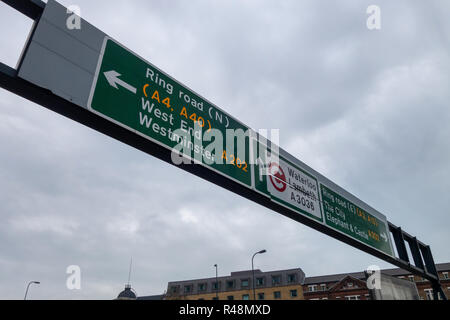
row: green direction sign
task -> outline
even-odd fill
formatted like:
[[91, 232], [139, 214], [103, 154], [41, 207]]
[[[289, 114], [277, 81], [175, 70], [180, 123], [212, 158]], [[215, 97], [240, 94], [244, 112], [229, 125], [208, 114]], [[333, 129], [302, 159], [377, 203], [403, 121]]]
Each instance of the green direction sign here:
[[325, 186], [321, 184], [321, 196], [323, 205], [325, 221], [326, 225], [385, 253], [392, 256], [393, 254], [390, 242], [387, 222], [379, 219], [370, 214], [353, 203]]
[[[103, 46], [91, 91], [88, 106], [91, 111], [171, 150], [175, 150], [187, 157], [246, 186], [251, 187], [251, 171], [249, 155], [249, 137], [242, 134], [247, 132], [248, 128], [160, 70], [110, 38], [106, 37]], [[227, 147], [227, 139], [229, 144], [231, 139], [233, 143]], [[238, 145], [242, 151], [238, 153]], [[230, 132], [236, 135], [230, 137]]]
[[[106, 37], [99, 60], [88, 103], [89, 110], [129, 130], [190, 159], [268, 197], [273, 201], [296, 212], [321, 223], [365, 244], [393, 256], [386, 220], [380, 220], [328, 188], [314, 175], [282, 157], [273, 157], [270, 150], [254, 139], [247, 127], [157, 68], [110, 38]], [[250, 156], [250, 148], [254, 154]]]

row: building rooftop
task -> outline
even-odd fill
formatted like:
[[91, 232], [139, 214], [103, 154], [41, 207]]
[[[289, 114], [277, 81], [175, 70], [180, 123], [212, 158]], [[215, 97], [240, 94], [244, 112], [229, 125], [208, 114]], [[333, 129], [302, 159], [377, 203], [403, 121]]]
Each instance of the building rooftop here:
[[[264, 272], [259, 269], [255, 269], [255, 276], [258, 274], [270, 275], [275, 274], [294, 272], [299, 272], [304, 275], [303, 269], [299, 268], [293, 268], [295, 269], [290, 269], [270, 271]], [[247, 270], [243, 271], [239, 271], [233, 272], [228, 276], [218, 276], [217, 278], [219, 282], [223, 280], [229, 280], [227, 279], [238, 277], [238, 278], [247, 276], [250, 277], [252, 276], [252, 270]], [[215, 281], [217, 277], [211, 277], [207, 278], [203, 278], [187, 280], [173, 281], [169, 282], [169, 285], [180, 284], [184, 284], [196, 282], [202, 282]]]
[[[243, 271], [231, 272], [231, 277], [238, 277], [250, 275], [251, 276], [252, 274], [252, 270], [245, 270]], [[256, 276], [256, 274], [260, 274], [263, 272], [259, 269], [255, 269], [254, 272]]]
[[[304, 283], [305, 285], [322, 283], [337, 282], [343, 279], [344, 277], [349, 276], [353, 277], [357, 279], [365, 279], [365, 276], [364, 272], [352, 272], [354, 273], [349, 273], [335, 274], [320, 276], [306, 277]], [[411, 272], [398, 268], [394, 268], [390, 269], [383, 269], [380, 271], [384, 274], [391, 276], [396, 276], [407, 275], [411, 274]], [[436, 268], [438, 272], [446, 271], [450, 270], [450, 263], [442, 263], [440, 264], [436, 264]]]

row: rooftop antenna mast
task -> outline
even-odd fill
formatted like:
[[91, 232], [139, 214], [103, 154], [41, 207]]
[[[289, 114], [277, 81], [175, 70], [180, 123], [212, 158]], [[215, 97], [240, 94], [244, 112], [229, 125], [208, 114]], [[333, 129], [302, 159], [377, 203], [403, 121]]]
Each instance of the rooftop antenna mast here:
[[130, 282], [131, 278], [132, 266], [132, 257], [131, 257], [129, 269], [128, 282], [128, 286], [131, 286]]

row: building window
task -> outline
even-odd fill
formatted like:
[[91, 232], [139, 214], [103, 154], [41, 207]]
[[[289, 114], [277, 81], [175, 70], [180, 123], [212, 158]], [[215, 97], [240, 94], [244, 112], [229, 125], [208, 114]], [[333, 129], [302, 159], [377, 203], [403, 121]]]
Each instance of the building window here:
[[227, 300], [234, 300], [234, 296], [230, 295], [232, 296], [227, 296]]
[[274, 275], [276, 276], [272, 276], [272, 285], [277, 285], [281, 284], [281, 275]]
[[320, 287], [322, 291], [326, 291], [327, 289], [326, 284], [321, 284]]
[[258, 296], [258, 300], [264, 300], [265, 296], [264, 293], [258, 293], [257, 296]]
[[235, 280], [230, 280], [226, 282], [226, 285], [227, 289], [233, 289], [235, 286]]
[[[434, 300], [433, 290], [431, 289], [424, 289], [424, 291], [426, 294], [426, 299], [429, 300]], [[442, 297], [439, 291], [438, 293], [438, 300], [442, 300]]]
[[289, 274], [287, 277], [287, 282], [290, 283], [295, 283], [297, 278], [297, 275], [295, 274]]
[[213, 282], [212, 285], [213, 291], [217, 291], [220, 290], [220, 285], [221, 287], [220, 281], [218, 282]]
[[429, 300], [434, 300], [433, 294], [433, 290], [431, 289], [425, 289], [424, 291], [426, 295], [426, 299]]
[[358, 295], [354, 295], [352, 296], [345, 296], [345, 299], [348, 300], [360, 300], [360, 296]]
[[260, 278], [256, 278], [256, 286], [263, 286], [265, 282], [265, 279], [262, 277], [258, 277]]
[[317, 291], [317, 285], [310, 285], [308, 286], [308, 290], [309, 292], [313, 292]]
[[353, 287], [353, 282], [348, 282], [347, 285], [350, 289], [351, 288]]
[[281, 292], [279, 291], [275, 291], [274, 294], [274, 299], [281, 299]]
[[449, 277], [448, 272], [443, 272], [442, 275], [443, 275], [443, 279], [445, 280], [449, 279]]
[[198, 284], [198, 291], [202, 292], [205, 291], [206, 291], [207, 285], [206, 283], [202, 283]]
[[185, 286], [184, 287], [184, 293], [187, 294], [191, 293], [192, 291], [192, 285], [187, 285]]
[[408, 279], [412, 282], [414, 282], [414, 277], [415, 276], [411, 275], [407, 277], [409, 278]]
[[297, 290], [290, 290], [290, 297], [293, 298], [297, 297], [298, 295]]
[[241, 282], [241, 287], [248, 287], [249, 285], [249, 279], [242, 279]]
[[249, 294], [245, 294], [243, 295], [242, 296], [242, 300], [249, 300]]
[[176, 294], [178, 291], [178, 286], [171, 286], [170, 291], [172, 294]]

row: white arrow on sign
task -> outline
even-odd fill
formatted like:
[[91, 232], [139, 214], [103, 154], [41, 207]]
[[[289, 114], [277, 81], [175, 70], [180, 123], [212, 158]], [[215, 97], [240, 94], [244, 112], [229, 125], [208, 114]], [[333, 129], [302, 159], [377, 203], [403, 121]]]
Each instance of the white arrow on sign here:
[[119, 89], [117, 85], [121, 86], [131, 92], [135, 94], [136, 94], [137, 90], [137, 89], [128, 84], [122, 80], [118, 78], [122, 75], [117, 72], [113, 70], [107, 72], [103, 72], [109, 84], [113, 87], [117, 89]]
[[381, 239], [382, 237], [385, 242], [389, 241], [388, 240], [386, 235], [383, 231], [383, 233], [381, 233]]

